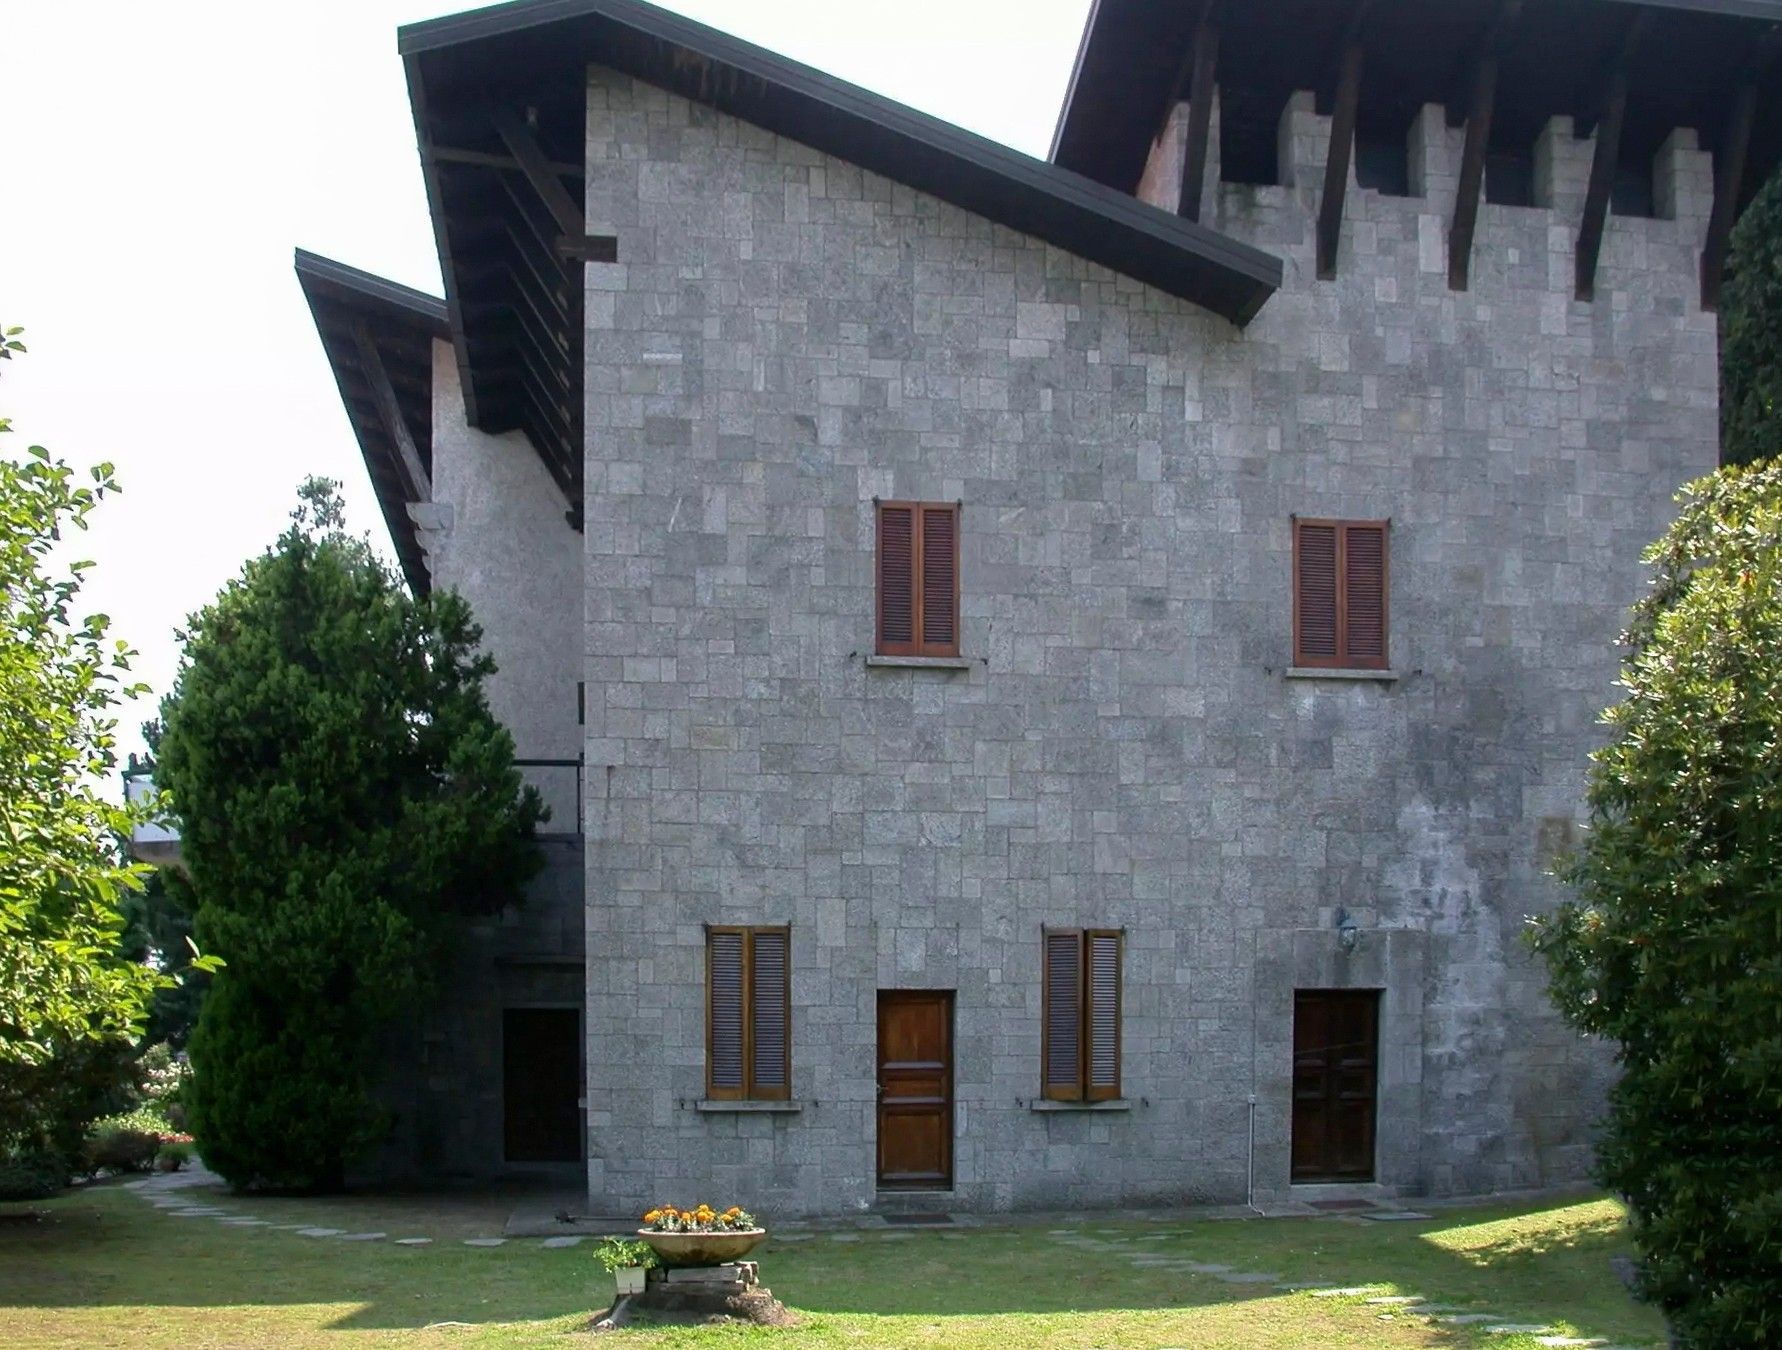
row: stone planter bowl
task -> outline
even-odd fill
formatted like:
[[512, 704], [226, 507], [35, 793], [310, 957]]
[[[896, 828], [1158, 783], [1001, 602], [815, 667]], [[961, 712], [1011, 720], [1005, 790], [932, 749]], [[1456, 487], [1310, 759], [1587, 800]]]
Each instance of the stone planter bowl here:
[[764, 1228], [723, 1232], [664, 1232], [645, 1229], [638, 1230], [638, 1237], [653, 1250], [662, 1264], [667, 1267], [708, 1266], [741, 1260], [768, 1236]]

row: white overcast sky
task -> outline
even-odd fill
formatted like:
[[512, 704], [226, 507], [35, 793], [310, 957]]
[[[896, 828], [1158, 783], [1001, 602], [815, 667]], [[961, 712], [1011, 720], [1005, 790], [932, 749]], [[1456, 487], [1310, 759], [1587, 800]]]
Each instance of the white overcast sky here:
[[[142, 653], [136, 670], [155, 693], [123, 714], [124, 749], [140, 748], [136, 729], [170, 685], [178, 658], [173, 629], [279, 533], [306, 474], [343, 479], [352, 524], [387, 545], [380, 516], [291, 267], [296, 245], [437, 294], [441, 286], [395, 36], [398, 25], [475, 7], [427, 0], [156, 0], [0, 0], [0, 325], [25, 325], [29, 355], [0, 367], [0, 411], [15, 423], [0, 452], [14, 457], [36, 442], [78, 466], [112, 460], [124, 493], [102, 507], [80, 553], [97, 561], [83, 598]], [[1089, 0], [676, 0], [667, 7], [1039, 157], [1045, 155]]]

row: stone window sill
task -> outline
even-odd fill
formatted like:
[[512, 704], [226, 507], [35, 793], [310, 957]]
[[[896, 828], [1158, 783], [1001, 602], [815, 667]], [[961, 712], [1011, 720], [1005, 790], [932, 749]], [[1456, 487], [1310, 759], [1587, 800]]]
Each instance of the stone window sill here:
[[1129, 1112], [1134, 1108], [1131, 1099], [1120, 1098], [1093, 1102], [1035, 1099], [1029, 1102], [1030, 1110], [1043, 1113], [1060, 1112]]
[[965, 671], [980, 663], [976, 659], [963, 657], [905, 656], [868, 655], [865, 659], [865, 665], [869, 668], [898, 669], [927, 669], [949, 671]]
[[804, 1105], [801, 1101], [779, 1100], [747, 1100], [701, 1099], [695, 1103], [695, 1110], [701, 1113], [723, 1114], [727, 1113], [746, 1114], [794, 1114], [803, 1112]]
[[1329, 680], [1392, 683], [1401, 678], [1398, 672], [1386, 669], [1361, 669], [1306, 667], [1289, 667], [1284, 672], [1284, 678], [1309, 680], [1324, 679]]

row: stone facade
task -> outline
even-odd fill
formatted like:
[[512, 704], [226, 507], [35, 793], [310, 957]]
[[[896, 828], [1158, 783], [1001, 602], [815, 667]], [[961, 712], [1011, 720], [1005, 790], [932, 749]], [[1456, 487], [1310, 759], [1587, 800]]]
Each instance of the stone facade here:
[[[1554, 902], [1548, 855], [1572, 836], [1597, 712], [1614, 696], [1615, 636], [1677, 485], [1715, 464], [1715, 325], [1695, 301], [1695, 254], [1711, 168], [1681, 135], [1661, 155], [1658, 198], [1676, 219], [1612, 219], [1593, 305], [1571, 300], [1573, 220], [1589, 142], [1544, 137], [1545, 208], [1482, 207], [1469, 292], [1447, 289], [1445, 246], [1459, 136], [1431, 112], [1412, 129], [1413, 198], [1351, 190], [1338, 279], [1314, 281], [1312, 223], [1328, 125], [1301, 95], [1283, 119], [1283, 187], [1219, 186], [1213, 225], [1286, 258], [1287, 283], [1246, 331], [1144, 285], [650, 86], [595, 68], [588, 83], [588, 229], [617, 235], [619, 262], [586, 267], [585, 786], [589, 1189], [595, 1207], [619, 1213], [663, 1196], [734, 1200], [766, 1214], [851, 1210], [874, 1203], [876, 991], [903, 987], [955, 990], [955, 1209], [1240, 1200], [1260, 1196], [1286, 1193], [1292, 990], [1314, 986], [1383, 989], [1378, 1180], [1412, 1194], [1486, 1191], [1578, 1179], [1609, 1060], [1556, 1021], [1518, 936], [1525, 916]], [[794, 1112], [704, 1110], [703, 924], [791, 924]], [[1391, 681], [1289, 678], [1293, 514], [1391, 519]], [[1125, 928], [1123, 1110], [1038, 1110], [1042, 925]], [[874, 497], [963, 501], [963, 671], [872, 668]], [[1339, 917], [1360, 926], [1352, 953], [1338, 943]], [[1159, 164], [1146, 190], [1173, 192]]]

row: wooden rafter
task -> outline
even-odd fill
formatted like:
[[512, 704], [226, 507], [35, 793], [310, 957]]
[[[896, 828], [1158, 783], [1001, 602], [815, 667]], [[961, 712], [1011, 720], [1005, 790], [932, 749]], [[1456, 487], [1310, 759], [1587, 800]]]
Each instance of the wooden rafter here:
[[1335, 278], [1350, 165], [1352, 158], [1365, 53], [1363, 30], [1373, 0], [1356, 0], [1340, 44], [1339, 71], [1324, 181], [1317, 225], [1317, 274], [1322, 280]]
[[1651, 12], [1646, 10], [1634, 16], [1608, 74], [1602, 116], [1598, 124], [1591, 169], [1577, 243], [1575, 266], [1575, 297], [1582, 302], [1594, 299], [1595, 278], [1615, 176], [1619, 164], [1621, 135], [1628, 100], [1629, 68], [1634, 53], [1650, 26]]
[[1700, 262], [1701, 304], [1706, 311], [1717, 309], [1731, 232], [1737, 212], [1747, 162], [1759, 88], [1765, 70], [1782, 46], [1782, 24], [1769, 30], [1738, 79], [1726, 130], [1714, 160], [1715, 195]]
[[569, 194], [539, 146], [530, 128], [506, 106], [492, 103], [489, 107], [490, 120], [500, 138], [563, 233], [579, 236], [585, 233], [582, 209]]
[[[491, 168], [520, 173], [524, 171], [520, 161], [514, 157], [461, 148], [434, 145], [427, 152], [435, 162]], [[546, 168], [559, 177], [580, 180], [584, 177], [584, 167], [572, 163], [546, 160]]]
[[1521, 0], [1502, 0], [1478, 48], [1473, 64], [1466, 114], [1466, 130], [1456, 203], [1449, 241], [1449, 286], [1456, 291], [1468, 289], [1471, 253], [1483, 185], [1485, 157], [1490, 137], [1500, 56], [1504, 41], [1521, 8]]
[[1205, 0], [1195, 29], [1189, 95], [1189, 115], [1184, 144], [1178, 215], [1197, 222], [1201, 219], [1205, 176], [1208, 163], [1212, 102], [1216, 86], [1220, 31], [1217, 20], [1217, 0]]
[[427, 503], [432, 497], [429, 476], [417, 449], [373, 336], [363, 319], [353, 323], [353, 336], [363, 376], [378, 414], [378, 419], [396, 452], [396, 468], [410, 502]]

